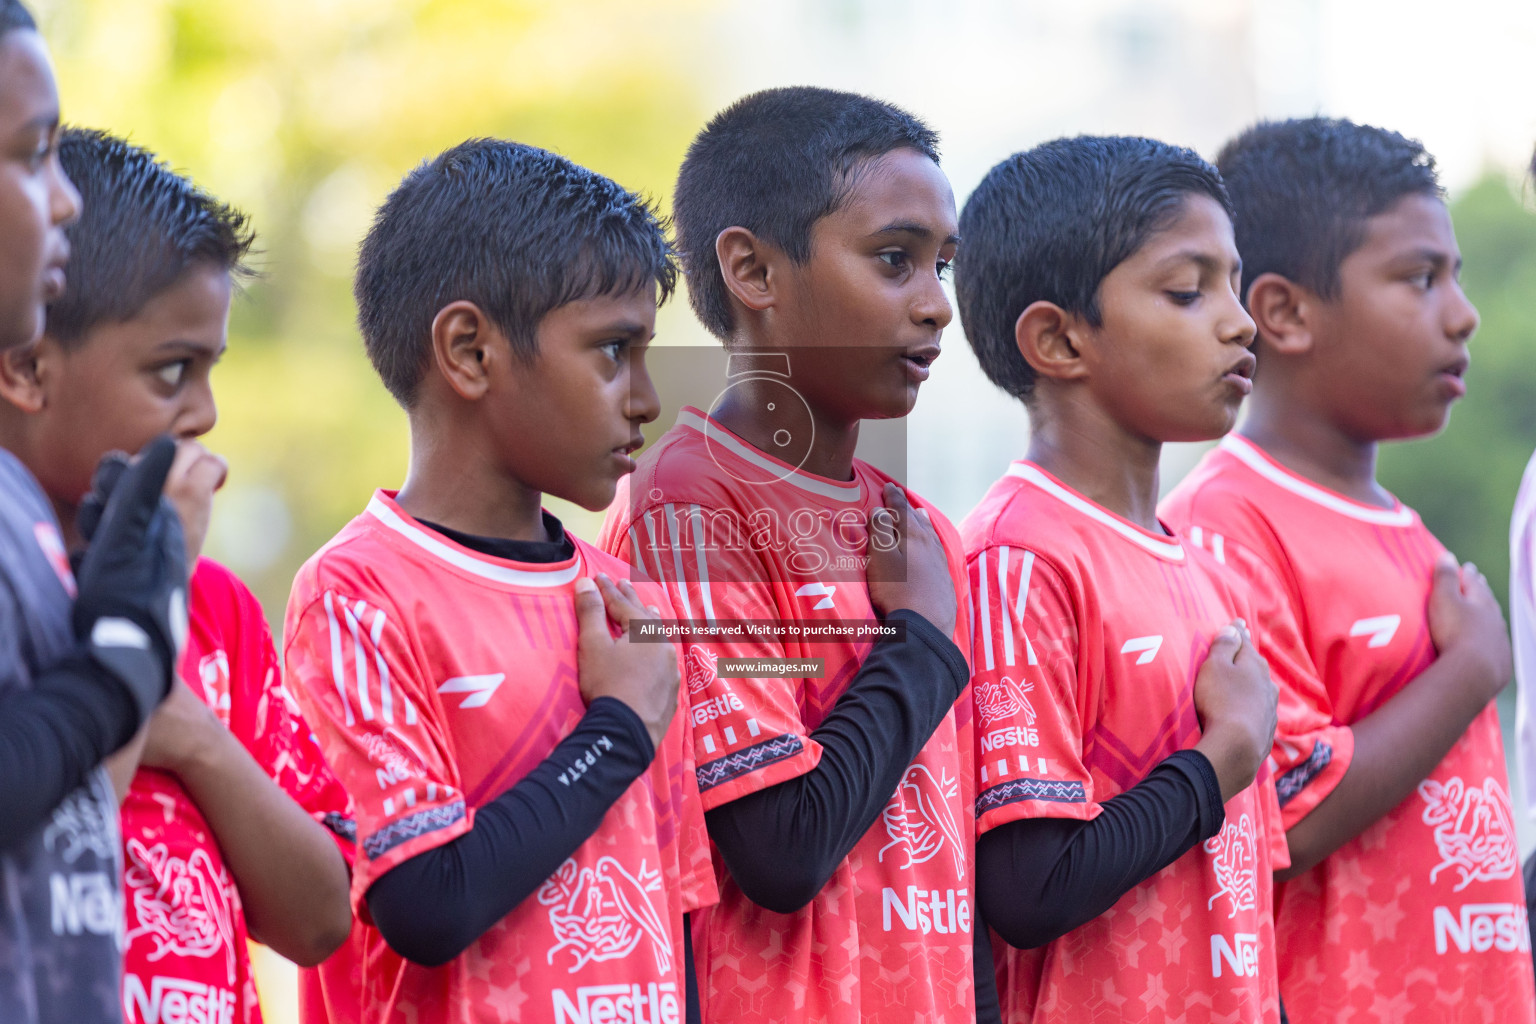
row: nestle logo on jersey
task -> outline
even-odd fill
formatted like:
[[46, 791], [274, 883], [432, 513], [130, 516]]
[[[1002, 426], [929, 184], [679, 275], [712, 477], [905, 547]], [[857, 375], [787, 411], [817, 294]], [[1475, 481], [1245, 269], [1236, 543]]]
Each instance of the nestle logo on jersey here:
[[584, 986], [576, 989], [574, 995], [556, 988], [552, 995], [556, 1024], [680, 1024], [681, 1014], [675, 983], [650, 983], [646, 986], [619, 984]]
[[732, 692], [727, 692], [694, 706], [691, 711], [693, 725], [701, 725], [736, 711], [744, 711], [744, 705], [740, 698]]
[[236, 1002], [235, 992], [188, 980], [162, 976], [155, 976], [147, 993], [143, 980], [133, 973], [124, 976], [124, 995], [128, 1024], [233, 1024]]
[[1502, 952], [1527, 952], [1531, 949], [1527, 907], [1516, 903], [1491, 903], [1487, 904], [1464, 904], [1459, 909], [1459, 915], [1454, 915], [1450, 907], [1438, 906], [1433, 909], [1436, 954], [1446, 954], [1452, 944], [1461, 953], [1486, 952], [1492, 949]]
[[103, 871], [67, 874], [53, 873], [50, 877], [52, 929], [55, 935], [79, 935], [85, 932], [100, 935], [115, 934], [122, 922], [123, 906], [115, 887]]
[[995, 750], [1013, 746], [1039, 746], [1038, 730], [1025, 727], [1009, 727], [989, 732], [982, 737], [981, 744], [983, 753], [989, 753]]
[[1223, 973], [1223, 961], [1231, 973], [1244, 977], [1256, 977], [1258, 973], [1258, 935], [1253, 933], [1235, 933], [1234, 938], [1235, 945], [1229, 944], [1225, 936], [1218, 934], [1211, 935], [1211, 952], [1213, 977], [1220, 978]]
[[967, 933], [971, 932], [971, 912], [967, 889], [928, 890], [908, 885], [905, 900], [891, 887], [883, 888], [883, 930], [891, 931], [897, 919], [906, 930], [917, 930], [925, 934], [936, 932], [940, 934]]

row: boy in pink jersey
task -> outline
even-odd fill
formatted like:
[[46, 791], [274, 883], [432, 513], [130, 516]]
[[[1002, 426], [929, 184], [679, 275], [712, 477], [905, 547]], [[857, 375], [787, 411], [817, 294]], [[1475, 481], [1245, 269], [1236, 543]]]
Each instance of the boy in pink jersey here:
[[[168, 998], [205, 1011], [209, 1020], [248, 1024], [262, 1020], [246, 943], [248, 935], [298, 963], [319, 963], [342, 941], [350, 926], [345, 862], [321, 820], [344, 822], [347, 800], [282, 686], [270, 633], [258, 602], [227, 568], [201, 558], [191, 576], [189, 636], [177, 685], [136, 743], [107, 762], [119, 787], [125, 891], [124, 1013], [131, 1024], [158, 1018]], [[245, 218], [163, 166], [151, 153], [103, 133], [66, 128], [60, 140], [60, 163], [81, 193], [85, 212], [67, 231], [73, 254], [65, 291], [48, 306], [43, 337], [23, 362], [9, 365], [0, 436], [37, 477], [56, 508], [67, 544], [79, 545], [93, 468], [110, 450], [137, 450], [162, 433], [176, 438], [182, 448], [170, 487], [194, 552], [207, 529], [209, 500], [226, 467], [194, 440], [212, 428], [216, 415], [209, 374], [224, 350], [232, 289], [252, 240]]]
[[308, 1012], [336, 1022], [622, 1021], [679, 1024], [692, 1009], [686, 915], [715, 898], [691, 760], [676, 707], [677, 667], [673, 645], [632, 643], [620, 630], [654, 621], [664, 596], [629, 585], [624, 564], [571, 537], [539, 504], [545, 491], [597, 510], [609, 502], [658, 403], [643, 362], [657, 310], [676, 280], [671, 252], [649, 207], [622, 187], [553, 153], [510, 142], [480, 138], [452, 148], [409, 173], [381, 208], [360, 252], [355, 289], [366, 348], [385, 385], [408, 412], [412, 441], [409, 475], [400, 491], [377, 491], [363, 512], [305, 564], [295, 582], [286, 620], [286, 669], [333, 766], [354, 798], [357, 824], [352, 897], [360, 925], [309, 992]]
[[716, 116], [695, 140], [680, 171], [674, 211], [693, 309], [725, 345], [730, 364], [723, 392], [710, 412], [689, 408], [648, 455], [604, 524], [603, 545], [668, 587], [676, 613], [690, 625], [727, 630], [688, 641], [685, 666], [693, 744], [721, 897], [694, 925], [705, 1020], [738, 1023], [968, 1021], [974, 1016], [970, 736], [967, 709], [956, 702], [969, 679], [963, 561], [956, 534], [941, 515], [854, 454], [862, 419], [906, 416], [952, 314], [939, 282], [956, 246], [954, 202], [929, 129], [904, 112], [868, 97], [792, 87], [747, 96]]
[[1283, 711], [1273, 754], [1292, 864], [1278, 893], [1277, 934], [1283, 998], [1295, 1020], [1533, 1021], [1536, 1012], [1526, 913], [1498, 716], [1490, 701], [1511, 677], [1510, 648], [1498, 606], [1480, 572], [1454, 562], [1414, 513], [1377, 485], [1374, 472], [1378, 441], [1434, 434], [1464, 391], [1467, 345], [1479, 318], [1456, 282], [1461, 259], [1432, 159], [1420, 144], [1383, 129], [1317, 118], [1258, 125], [1227, 145], [1218, 161], [1232, 192], [1248, 307], [1259, 327], [1259, 368], [1249, 418], [1170, 495], [1163, 508], [1191, 545], [1204, 546], [1250, 583], [1260, 639], [1283, 689]]
[[1081, 137], [1051, 142], [997, 164], [969, 198], [959, 221], [966, 248], [955, 285], [967, 336], [989, 378], [1025, 403], [1032, 424], [1028, 457], [1015, 463], [963, 523], [976, 631], [977, 892], [982, 913], [996, 933], [997, 985], [1004, 1021], [1271, 1022], [1279, 1020], [1271, 899], [1271, 868], [1286, 861], [1273, 786], [1262, 769], [1274, 728], [1275, 689], [1242, 621], [1251, 614], [1239, 586], [1208, 553], [1175, 537], [1154, 515], [1162, 443], [1215, 438], [1230, 428], [1249, 383], [1253, 326], [1235, 293], [1240, 271], [1225, 191], [1215, 170], [1192, 152], [1145, 139]]

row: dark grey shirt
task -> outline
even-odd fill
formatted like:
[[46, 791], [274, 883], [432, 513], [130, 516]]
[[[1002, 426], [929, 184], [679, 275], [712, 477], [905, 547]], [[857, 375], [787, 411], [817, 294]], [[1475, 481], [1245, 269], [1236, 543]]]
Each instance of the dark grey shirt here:
[[[0, 854], [0, 1022], [7, 1024], [92, 1024], [121, 1021], [120, 982], [123, 921], [118, 810], [107, 772], [99, 767], [24, 842]], [[14, 457], [0, 449], [0, 698], [17, 689], [29, 689], [38, 670], [52, 665], [76, 646], [71, 620], [70, 575], [53, 512], [36, 482]], [[0, 779], [2, 786], [26, 786], [28, 779]]]

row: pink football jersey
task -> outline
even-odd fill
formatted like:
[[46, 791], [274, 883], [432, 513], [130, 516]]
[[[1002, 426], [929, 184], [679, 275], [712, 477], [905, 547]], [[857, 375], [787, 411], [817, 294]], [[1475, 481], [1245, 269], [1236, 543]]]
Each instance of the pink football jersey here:
[[[262, 1018], [251, 971], [245, 919], [236, 887], [214, 834], [178, 778], [169, 773], [144, 766], [136, 774], [121, 810], [125, 874], [124, 1015], [129, 1024], [149, 1024], [178, 1016], [214, 1024], [257, 1024]], [[347, 820], [348, 798], [322, 757], [314, 736], [283, 686], [272, 639], [260, 605], [240, 580], [220, 564], [201, 558], [191, 578], [189, 642], [181, 664], [181, 681], [208, 705], [280, 787], [318, 820], [337, 826]]]
[[[286, 656], [291, 685], [316, 727], [331, 764], [352, 795], [358, 825], [352, 896], [361, 924], [337, 956], [352, 959], [353, 989], [334, 984], [338, 971], [329, 969], [307, 995], [324, 998], [329, 1021], [437, 1021], [455, 1024], [506, 1019], [571, 1022], [627, 1020], [676, 1024], [685, 1017], [683, 914], [714, 900], [714, 885], [681, 714], [646, 773], [611, 807], [598, 830], [535, 892], [449, 964], [434, 969], [412, 964], [390, 949], [369, 922], [364, 896], [372, 883], [397, 864], [469, 831], [477, 808], [496, 798], [542, 762], [585, 714], [578, 686], [574, 582], [581, 576], [627, 574], [623, 564], [579, 541], [573, 558], [553, 564], [521, 564], [477, 553], [414, 521], [386, 492], [378, 492], [363, 513], [307, 562], [296, 579], [287, 615]], [[604, 752], [599, 744], [568, 767], [575, 777]]]
[[[1490, 704], [1414, 794], [1314, 868], [1280, 887], [1276, 924], [1283, 997], [1292, 1020], [1485, 1022], [1536, 1020], [1528, 925], [1497, 709]], [[1168, 497], [1163, 512], [1193, 544], [1208, 547], [1249, 582], [1260, 640], [1291, 711], [1282, 717], [1274, 754], [1287, 824], [1301, 819], [1336, 785], [1352, 747], [1348, 726], [1380, 707], [1436, 658], [1426, 616], [1433, 564], [1443, 549], [1411, 509], [1396, 502], [1390, 509], [1361, 504], [1289, 472], [1248, 440], [1231, 434]]]
[[[686, 644], [685, 674], [700, 791], [709, 809], [813, 770], [822, 752], [811, 734], [846, 690], [873, 643], [838, 631], [874, 621], [863, 565], [869, 512], [882, 504], [887, 475], [856, 459], [852, 481], [836, 481], [807, 473], [760, 452], [695, 409], [685, 409], [674, 427], [645, 455], [610, 510], [600, 543], [635, 565], [637, 576], [665, 582], [678, 616], [699, 623], [771, 622], [802, 629], [800, 636], [725, 636]], [[721, 903], [696, 917], [695, 944], [705, 1021], [753, 1024], [800, 1020], [839, 1024], [973, 1019], [971, 748], [968, 702], [962, 697], [909, 767], [883, 812], [811, 903], [795, 914], [776, 914], [752, 903], [717, 862]], [[819, 676], [721, 675], [722, 659], [799, 658], [821, 660]], [[964, 571], [957, 534], [936, 510], [909, 495], [915, 507], [927, 508], [945, 546], [960, 603], [956, 639], [968, 651]]]
[[[1166, 534], [1143, 529], [1088, 500], [1030, 462], [1016, 461], [960, 526], [969, 559], [976, 639], [974, 644], [979, 832], [1022, 819], [1048, 817], [1093, 820], [1104, 802], [1135, 785], [1169, 754], [1195, 746], [1201, 734], [1193, 698], [1194, 682], [1216, 632], [1247, 612], [1239, 586], [1207, 553]], [[1272, 781], [1262, 771], [1260, 780], [1228, 801], [1221, 831], [1133, 889], [1104, 914], [1039, 949], [1019, 950], [993, 938], [1002, 1018], [1010, 1024], [1056, 1020], [1182, 1024], [1279, 1020], [1272, 911], [1272, 870], [1288, 862]]]

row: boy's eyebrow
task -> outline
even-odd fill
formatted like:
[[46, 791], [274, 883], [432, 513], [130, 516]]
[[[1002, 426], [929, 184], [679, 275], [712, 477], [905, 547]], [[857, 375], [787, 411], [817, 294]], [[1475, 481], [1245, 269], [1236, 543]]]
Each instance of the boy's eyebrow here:
[[[194, 355], [201, 355], [210, 352], [210, 346], [204, 343], [183, 339], [171, 339], [158, 344], [155, 349], [155, 354], [159, 355], [177, 352], [183, 352]], [[216, 348], [212, 349], [214, 355], [222, 355], [227, 349], [227, 341], [221, 341]]]
[[38, 115], [28, 121], [22, 126], [21, 130], [39, 129], [52, 130], [58, 126], [61, 115], [59, 109], [55, 108]]
[[1159, 263], [1159, 267], [1170, 267], [1178, 263], [1192, 262], [1202, 270], [1208, 272], [1240, 271], [1242, 266], [1240, 258], [1229, 265], [1224, 259], [1199, 250], [1181, 250], [1167, 257]]
[[[895, 221], [871, 233], [871, 236], [896, 233], [913, 235], [924, 240], [934, 237], [935, 233], [931, 228], [914, 221]], [[951, 233], [944, 240], [943, 244], [948, 245], [960, 243], [960, 235]]]
[[[610, 335], [616, 334], [631, 335], [643, 334], [651, 330], [644, 324], [638, 321], [620, 320], [603, 326], [596, 329], [599, 334]], [[654, 336], [653, 330], [650, 336]]]
[[1449, 264], [1454, 270], [1459, 271], [1463, 266], [1463, 257], [1458, 253], [1453, 256], [1445, 251], [1438, 249], [1424, 247], [1412, 250], [1405, 255], [1407, 260], [1414, 262], [1426, 262], [1438, 268]]

